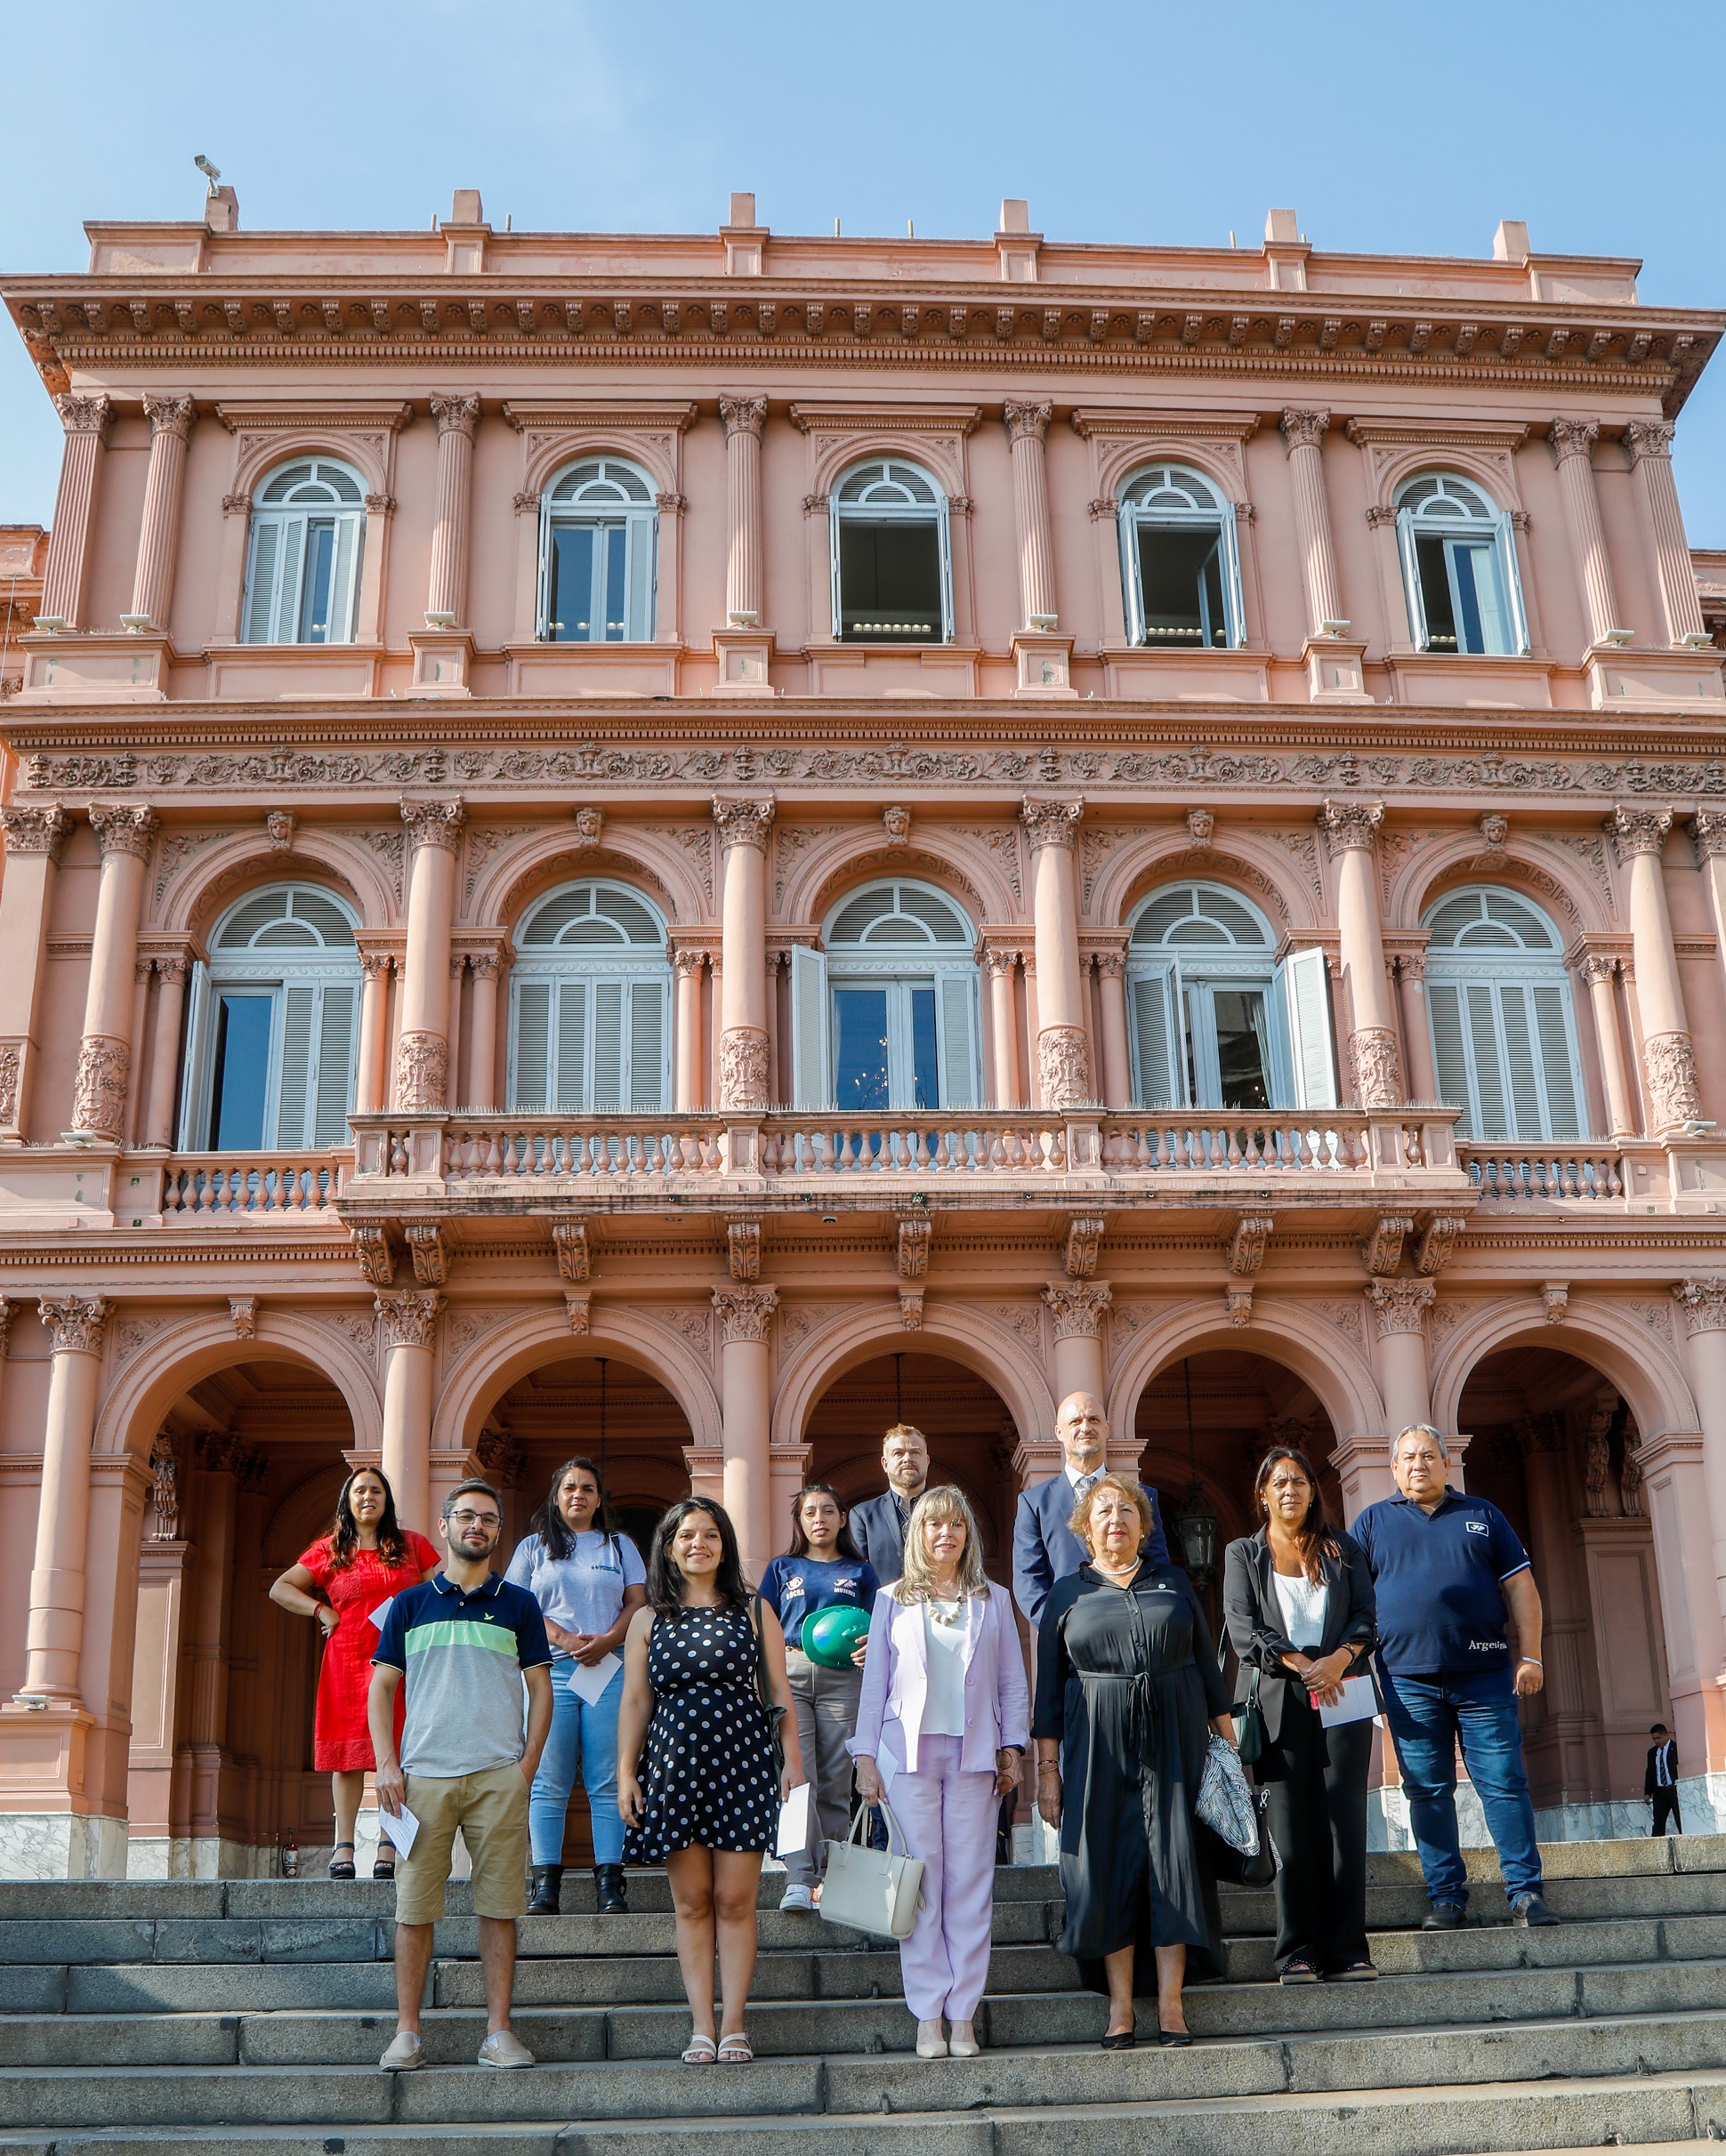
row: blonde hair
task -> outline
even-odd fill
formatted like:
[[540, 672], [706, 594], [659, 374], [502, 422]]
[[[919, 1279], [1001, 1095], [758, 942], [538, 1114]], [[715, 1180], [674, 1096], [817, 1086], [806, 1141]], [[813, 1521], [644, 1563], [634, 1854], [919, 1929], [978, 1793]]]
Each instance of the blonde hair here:
[[1154, 1519], [1151, 1505], [1141, 1486], [1123, 1473], [1112, 1472], [1100, 1476], [1076, 1505], [1069, 1523], [1069, 1530], [1093, 1558], [1095, 1554], [1090, 1533], [1090, 1516], [1096, 1499], [1105, 1490], [1126, 1497], [1134, 1506], [1141, 1524], [1141, 1541], [1151, 1533]]
[[913, 1437], [923, 1443], [927, 1450], [928, 1441], [925, 1434], [915, 1425], [900, 1421], [891, 1426], [883, 1433], [883, 1452], [888, 1442], [897, 1437]]
[[902, 1575], [892, 1589], [895, 1599], [903, 1605], [933, 1597], [934, 1590], [923, 1531], [930, 1520], [957, 1519], [965, 1528], [965, 1541], [957, 1568], [961, 1598], [986, 1597], [990, 1590], [983, 1565], [980, 1539], [974, 1515], [963, 1493], [952, 1485], [941, 1485], [926, 1490], [914, 1503], [907, 1525], [904, 1541]]

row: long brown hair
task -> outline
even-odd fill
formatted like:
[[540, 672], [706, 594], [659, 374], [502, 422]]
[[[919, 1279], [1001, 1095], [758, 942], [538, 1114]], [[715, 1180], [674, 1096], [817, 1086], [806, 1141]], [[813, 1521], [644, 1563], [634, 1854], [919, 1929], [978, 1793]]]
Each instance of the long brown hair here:
[[841, 1515], [835, 1546], [838, 1557], [848, 1561], [861, 1562], [861, 1555], [851, 1534], [848, 1522], [848, 1510], [844, 1501], [830, 1484], [823, 1481], [815, 1481], [804, 1484], [796, 1494], [792, 1504], [792, 1538], [787, 1555], [794, 1558], [807, 1556], [811, 1547], [803, 1524], [802, 1508], [804, 1499], [812, 1494], [822, 1494], [832, 1498]]
[[1266, 1492], [1275, 1468], [1285, 1460], [1295, 1465], [1308, 1481], [1311, 1494], [1306, 1512], [1294, 1536], [1304, 1574], [1310, 1584], [1319, 1586], [1322, 1578], [1321, 1557], [1340, 1558], [1342, 1552], [1336, 1532], [1328, 1522], [1318, 1476], [1307, 1455], [1291, 1446], [1272, 1446], [1258, 1468], [1254, 1485], [1254, 1503], [1268, 1534], [1270, 1510]]
[[352, 1484], [362, 1475], [373, 1476], [383, 1486], [385, 1503], [376, 1531], [378, 1556], [383, 1564], [393, 1570], [407, 1562], [407, 1546], [405, 1533], [399, 1524], [393, 1492], [380, 1468], [367, 1466], [354, 1469], [344, 1482], [337, 1501], [335, 1524], [330, 1535], [332, 1570], [343, 1570], [351, 1564], [359, 1546], [359, 1527], [351, 1506]]

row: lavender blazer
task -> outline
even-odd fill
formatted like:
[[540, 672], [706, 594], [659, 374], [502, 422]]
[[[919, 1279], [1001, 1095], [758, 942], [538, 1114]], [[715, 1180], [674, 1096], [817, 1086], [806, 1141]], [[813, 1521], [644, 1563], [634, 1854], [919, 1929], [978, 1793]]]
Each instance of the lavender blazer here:
[[[994, 1772], [998, 1750], [1028, 1744], [1028, 1695], [1023, 1658], [1007, 1590], [991, 1582], [987, 1603], [977, 1597], [967, 1603], [964, 1651], [964, 1726], [961, 1771]], [[855, 1735], [848, 1746], [853, 1757], [877, 1757], [884, 1724], [899, 1723], [906, 1771], [916, 1771], [919, 1736], [928, 1693], [924, 1614], [921, 1604], [899, 1605], [890, 1589], [883, 1589], [874, 1604]]]

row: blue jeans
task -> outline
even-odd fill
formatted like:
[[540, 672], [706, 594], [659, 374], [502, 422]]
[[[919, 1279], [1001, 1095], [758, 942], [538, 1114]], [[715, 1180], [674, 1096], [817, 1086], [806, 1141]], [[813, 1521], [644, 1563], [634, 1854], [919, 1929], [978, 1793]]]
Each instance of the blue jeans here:
[[561, 1862], [567, 1810], [578, 1768], [581, 1772], [589, 1803], [595, 1863], [616, 1864], [622, 1861], [624, 1830], [617, 1806], [617, 1720], [623, 1688], [623, 1669], [615, 1670], [604, 1693], [594, 1705], [584, 1701], [569, 1681], [577, 1666], [572, 1657], [561, 1657], [552, 1661], [551, 1677], [553, 1705], [552, 1728], [531, 1788], [529, 1812], [531, 1860], [536, 1865]]
[[1542, 1868], [1522, 1753], [1515, 1697], [1507, 1670], [1426, 1677], [1392, 1676], [1380, 1669], [1382, 1697], [1408, 1798], [1411, 1822], [1430, 1900], [1465, 1907], [1469, 1893], [1459, 1842], [1455, 1800], [1458, 1742], [1497, 1853], [1507, 1898], [1542, 1890]]

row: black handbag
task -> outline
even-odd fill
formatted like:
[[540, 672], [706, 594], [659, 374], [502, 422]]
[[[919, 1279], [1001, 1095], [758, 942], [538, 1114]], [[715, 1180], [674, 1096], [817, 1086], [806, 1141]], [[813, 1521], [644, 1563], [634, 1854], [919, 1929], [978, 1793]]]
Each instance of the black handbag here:
[[778, 1780], [782, 1781], [785, 1766], [785, 1753], [781, 1726], [786, 1710], [773, 1701], [765, 1655], [764, 1638], [761, 1615], [762, 1605], [760, 1596], [755, 1596], [751, 1621], [756, 1641], [756, 1685], [759, 1698], [768, 1722]]
[[1267, 1740], [1264, 1721], [1259, 1698], [1262, 1671], [1255, 1664], [1252, 1670], [1246, 1698], [1243, 1705], [1238, 1705], [1230, 1710], [1235, 1718], [1238, 1751], [1241, 1763], [1246, 1766], [1254, 1765], [1262, 1758]]

